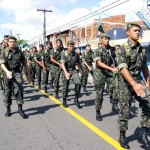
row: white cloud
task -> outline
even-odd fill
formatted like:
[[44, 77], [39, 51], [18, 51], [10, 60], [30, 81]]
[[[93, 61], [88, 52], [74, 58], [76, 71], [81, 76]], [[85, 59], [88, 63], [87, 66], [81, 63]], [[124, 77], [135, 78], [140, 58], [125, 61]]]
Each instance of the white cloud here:
[[1, 27], [2, 28], [10, 30], [11, 29], [14, 34], [20, 33], [21, 34], [21, 38], [30, 39], [38, 35], [43, 33], [43, 12], [37, 12], [37, 8], [42, 9], [51, 9], [54, 11], [51, 13], [47, 12], [46, 15], [46, 23], [47, 31], [54, 28], [58, 27], [58, 26], [66, 24], [66, 23], [76, 19], [89, 13], [90, 12], [88, 9], [84, 8], [77, 8], [73, 10], [67, 14], [64, 14], [53, 5], [54, 4], [56, 4], [57, 7], [57, 3], [63, 3], [67, 2], [74, 3], [78, 0], [61, 0], [57, 1], [53, 0], [50, 2], [47, 0], [12, 0], [14, 1], [6, 0], [2, 0], [0, 4], [0, 8], [6, 11], [7, 11], [8, 14], [14, 13], [15, 18], [14, 23], [10, 23], [2, 24]]
[[[73, 5], [79, 0], [50, 0], [52, 1], [46, 0], [0, 0], [0, 9], [4, 10], [6, 13], [7, 11], [6, 15], [14, 14], [14, 19], [15, 19], [13, 23], [9, 23], [1, 24], [0, 27], [9, 31], [11, 27], [11, 29], [14, 35], [19, 33], [21, 34], [21, 38], [27, 39], [31, 39], [36, 36], [42, 34], [43, 30], [43, 13], [41, 12], [37, 12], [37, 8], [42, 9], [51, 9], [54, 11], [51, 13], [46, 13], [46, 18], [47, 22], [46, 26], [48, 31], [55, 28], [65, 24], [76, 19], [88, 14], [89, 13], [95, 10], [99, 9], [99, 6], [94, 7], [90, 9], [84, 8], [76, 8], [71, 11], [68, 13], [64, 13], [63, 10], [59, 10], [56, 6], [61, 5], [59, 4], [69, 3]], [[129, 20], [138, 19], [138, 18], [135, 14], [136, 9], [140, 7], [142, 4], [143, 0], [138, 0], [138, 4], [136, 0], [130, 0], [130, 1], [122, 5], [112, 9], [102, 14], [102, 17], [106, 16], [122, 14], [126, 14], [127, 16], [127, 20]], [[115, 1], [116, 0], [106, 0], [101, 3], [102, 7], [107, 5]], [[88, 23], [90, 21], [88, 20], [82, 22], [82, 24]], [[98, 16], [93, 17], [98, 19]], [[124, 0], [119, 0], [122, 1]], [[136, 3], [136, 8], [135, 6]]]

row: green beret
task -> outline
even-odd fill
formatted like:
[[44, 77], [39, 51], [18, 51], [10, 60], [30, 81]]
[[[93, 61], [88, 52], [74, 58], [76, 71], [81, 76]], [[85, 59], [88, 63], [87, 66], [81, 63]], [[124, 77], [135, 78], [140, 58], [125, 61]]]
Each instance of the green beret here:
[[107, 33], [103, 33], [100, 35], [102, 39], [103, 38], [106, 37], [110, 39], [110, 37]]
[[9, 36], [9, 39], [15, 39], [13, 40], [17, 41], [17, 38], [14, 36]]
[[75, 45], [74, 41], [70, 40], [71, 41], [68, 41], [67, 45]]
[[126, 30], [134, 26], [136, 26], [140, 28], [141, 30], [141, 26], [139, 24], [135, 23], [130, 23], [126, 26]]

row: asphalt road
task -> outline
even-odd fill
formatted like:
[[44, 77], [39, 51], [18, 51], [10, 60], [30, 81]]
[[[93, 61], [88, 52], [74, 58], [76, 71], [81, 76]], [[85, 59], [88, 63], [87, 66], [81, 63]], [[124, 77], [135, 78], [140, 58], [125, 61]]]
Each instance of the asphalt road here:
[[[69, 108], [63, 108], [61, 102], [62, 104], [62, 97], [58, 100], [42, 91], [43, 90], [39, 91], [36, 86], [32, 86], [26, 82], [24, 84], [24, 99], [25, 103], [23, 109], [24, 107], [25, 112], [29, 115], [29, 119], [22, 119], [19, 115], [17, 111], [17, 105], [14, 98], [12, 106], [12, 116], [8, 118], [4, 116], [6, 109], [3, 103], [3, 98], [2, 91], [0, 91], [0, 150], [109, 150], [122, 149], [118, 143], [119, 132], [117, 128], [117, 120], [118, 118], [117, 114], [112, 112], [111, 109], [112, 105], [109, 100], [109, 96], [105, 93], [104, 94], [103, 108], [102, 109], [103, 121], [99, 122], [95, 120], [95, 109], [94, 105], [95, 93], [93, 86], [93, 82], [90, 77], [87, 87], [89, 93], [83, 93], [79, 100], [82, 106], [82, 109], [78, 109], [74, 103], [74, 94], [73, 85], [71, 82], [69, 96], [66, 102], [69, 104]], [[127, 131], [127, 135], [130, 147], [131, 150], [141, 150], [143, 149], [137, 141], [138, 136], [140, 127], [140, 110], [138, 107], [138, 102], [133, 100], [132, 106], [131, 117], [129, 121], [129, 130]], [[61, 92], [62, 86], [60, 86], [60, 98], [61, 96]]]

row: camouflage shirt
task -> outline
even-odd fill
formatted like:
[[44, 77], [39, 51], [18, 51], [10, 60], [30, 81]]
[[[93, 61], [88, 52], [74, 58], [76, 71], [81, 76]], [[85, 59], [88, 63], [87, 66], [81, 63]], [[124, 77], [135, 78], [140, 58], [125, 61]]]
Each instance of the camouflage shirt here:
[[[51, 52], [50, 57], [53, 57], [55, 61], [56, 60], [58, 62], [60, 62], [61, 58], [61, 55], [64, 51], [62, 49], [58, 49], [54, 48]], [[57, 64], [52, 63], [55, 65]]]
[[35, 57], [33, 57], [39, 61], [43, 61], [41, 60], [44, 59], [44, 55], [43, 57], [42, 52], [37, 52]]
[[32, 54], [28, 54], [27, 59], [29, 59], [31, 61], [32, 65], [35, 65], [37, 63], [35, 62], [36, 56], [38, 54], [34, 53], [30, 53]]
[[5, 64], [5, 65], [8, 70], [12, 70], [16, 72], [21, 72], [22, 68], [22, 66], [26, 64], [25, 58], [23, 52], [18, 49], [14, 50], [14, 51], [11, 49], [7, 47], [4, 52], [3, 50], [0, 57], [0, 64]]
[[[93, 61], [96, 62], [97, 60], [101, 60], [101, 62], [109, 66], [113, 65], [114, 63], [115, 54], [115, 50], [114, 48], [109, 46], [107, 49], [105, 49], [100, 46], [100, 47], [97, 48], [94, 52]], [[112, 74], [112, 72], [108, 70], [96, 65], [96, 67], [100, 69], [102, 72], [103, 73], [108, 74]]]
[[85, 61], [88, 65], [92, 66], [93, 58], [93, 52], [91, 50], [88, 54], [86, 51], [82, 53], [82, 61]]
[[131, 74], [134, 78], [137, 78], [141, 76], [141, 72], [143, 68], [147, 66], [146, 54], [143, 53], [143, 49], [145, 49], [139, 44], [141, 43], [137, 43], [137, 46], [133, 45], [129, 40], [127, 41], [129, 48], [129, 55], [127, 55], [127, 50], [126, 52], [127, 47], [123, 44], [117, 54], [116, 54], [118, 66], [119, 66], [119, 70], [121, 70], [123, 68], [127, 68]]
[[53, 63], [50, 61], [51, 50], [46, 49], [42, 51], [43, 59], [46, 66], [50, 65], [51, 64]]
[[80, 58], [78, 54], [74, 51], [72, 52], [66, 51], [62, 53], [61, 58], [61, 63], [64, 63], [66, 67], [67, 70], [67, 68], [71, 68], [75, 69], [76, 64], [80, 63]]

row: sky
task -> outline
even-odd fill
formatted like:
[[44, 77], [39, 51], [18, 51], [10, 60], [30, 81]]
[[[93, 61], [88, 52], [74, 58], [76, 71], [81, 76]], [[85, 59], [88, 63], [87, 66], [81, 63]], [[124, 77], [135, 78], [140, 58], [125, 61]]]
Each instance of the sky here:
[[[0, 42], [5, 34], [9, 34], [11, 29], [13, 35], [16, 36], [16, 34], [20, 34], [20, 38], [22, 39], [29, 40], [33, 39], [39, 35], [43, 33], [43, 13], [37, 11], [37, 8], [42, 9], [46, 9], [54, 11], [50, 13], [50, 12], [46, 13], [46, 26], [47, 32], [55, 28], [65, 24], [76, 19], [88, 14], [100, 8], [101, 5], [102, 9], [104, 7], [111, 4], [112, 2], [116, 2], [116, 0], [0, 0]], [[126, 16], [126, 21], [135, 21], [140, 20], [135, 14], [135, 12], [147, 1], [145, 0], [128, 0], [129, 1], [125, 3], [110, 10], [106, 11], [101, 14], [102, 18], [110, 16], [117, 15], [125, 14]], [[83, 24], [87, 24], [89, 23], [91, 19], [89, 19], [81, 23]], [[98, 19], [98, 15], [91, 18], [93, 19], [91, 20]], [[118, 4], [120, 2], [126, 1], [126, 0], [118, 0]]]

